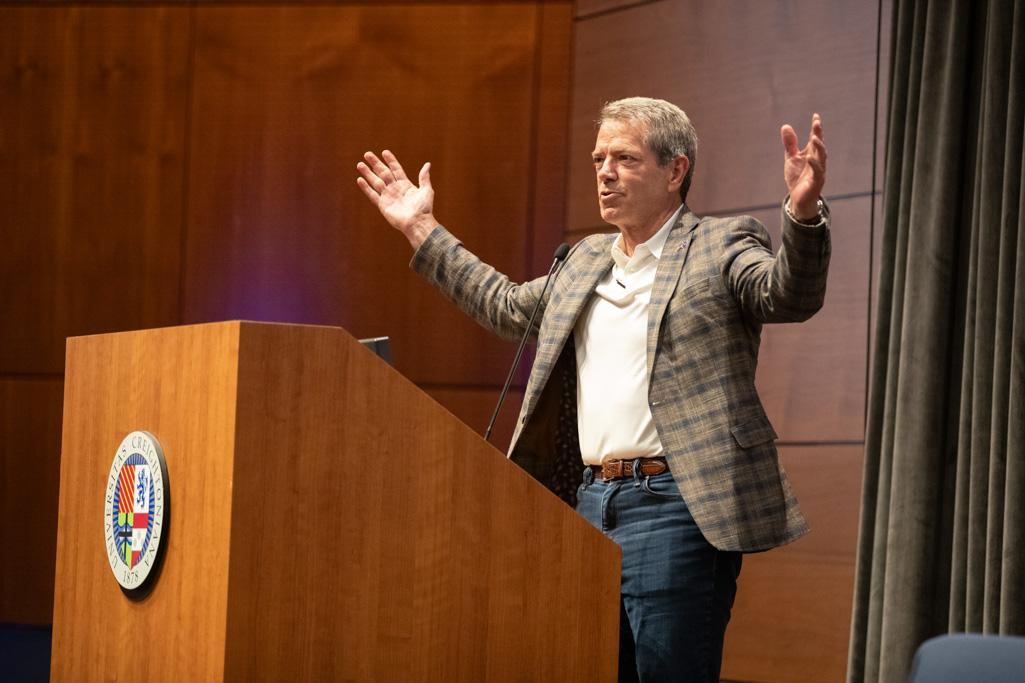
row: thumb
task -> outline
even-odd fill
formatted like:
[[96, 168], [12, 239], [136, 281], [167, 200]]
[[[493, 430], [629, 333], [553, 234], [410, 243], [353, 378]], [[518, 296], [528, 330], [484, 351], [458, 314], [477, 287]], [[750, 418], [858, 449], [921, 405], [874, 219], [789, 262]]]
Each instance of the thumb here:
[[422, 188], [426, 187], [432, 189], [430, 177], [430, 162], [426, 162], [422, 167], [419, 173], [419, 186]]
[[789, 124], [786, 124], [781, 127], [780, 133], [785, 152], [788, 157], [795, 155], [799, 152], [797, 136], [794, 130]]

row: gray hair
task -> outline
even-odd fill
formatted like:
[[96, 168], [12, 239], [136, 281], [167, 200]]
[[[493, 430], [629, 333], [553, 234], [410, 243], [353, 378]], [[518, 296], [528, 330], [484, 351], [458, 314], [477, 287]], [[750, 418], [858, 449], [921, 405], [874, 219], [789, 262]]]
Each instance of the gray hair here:
[[637, 122], [644, 124], [646, 129], [645, 144], [655, 153], [659, 166], [665, 166], [677, 156], [684, 155], [689, 159], [689, 167], [680, 188], [681, 200], [685, 202], [691, 183], [696, 163], [698, 140], [696, 132], [685, 112], [675, 105], [664, 100], [642, 97], [633, 97], [605, 103], [602, 109], [598, 122], [599, 126], [606, 121]]

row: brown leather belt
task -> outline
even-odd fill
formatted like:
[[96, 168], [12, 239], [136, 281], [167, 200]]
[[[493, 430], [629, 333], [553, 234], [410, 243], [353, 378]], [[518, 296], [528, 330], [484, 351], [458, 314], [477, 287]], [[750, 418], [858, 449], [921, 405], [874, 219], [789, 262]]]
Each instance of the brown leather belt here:
[[627, 460], [615, 460], [606, 462], [601, 465], [589, 465], [596, 479], [609, 480], [632, 477], [635, 464], [643, 475], [652, 476], [666, 472], [669, 468], [665, 457], [656, 457], [652, 458], [642, 458]]

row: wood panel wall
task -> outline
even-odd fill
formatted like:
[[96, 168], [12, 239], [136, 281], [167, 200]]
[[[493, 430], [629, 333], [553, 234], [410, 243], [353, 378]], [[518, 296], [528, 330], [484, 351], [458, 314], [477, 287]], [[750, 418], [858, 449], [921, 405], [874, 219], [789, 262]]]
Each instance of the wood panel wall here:
[[[0, 7], [0, 233], [0, 299], [4, 307], [0, 335], [0, 622], [50, 623], [52, 614], [64, 346], [66, 336], [236, 318], [339, 325], [359, 336], [391, 335], [397, 367], [474, 428], [482, 432], [515, 347], [485, 334], [409, 272], [406, 240], [389, 229], [355, 186], [355, 164], [366, 149], [392, 148], [414, 171], [430, 159], [439, 215], [473, 249], [517, 279], [544, 272], [551, 252], [562, 239], [573, 7], [567, 2], [439, 2], [189, 4], [154, 6], [119, 3]], [[502, 447], [508, 443], [521, 391], [514, 391], [493, 438]]]
[[570, 171], [567, 234], [572, 240], [605, 228], [598, 213], [589, 158], [595, 134], [594, 121], [603, 102], [633, 95], [661, 97], [679, 104], [691, 118], [701, 139], [689, 206], [700, 215], [751, 214], [763, 222], [779, 244], [779, 207], [784, 193], [779, 126], [790, 122], [804, 139], [814, 110], [822, 114], [830, 157], [826, 192], [834, 217], [832, 262], [825, 307], [811, 322], [764, 328], [757, 383], [766, 408], [780, 435], [781, 455], [812, 528], [812, 534], [785, 548], [745, 557], [733, 619], [727, 634], [723, 678], [738, 681], [838, 681], [845, 675], [853, 584], [863, 448], [864, 403], [869, 344], [874, 216], [877, 212], [884, 122], [877, 117], [876, 95], [885, 103], [886, 84], [879, 88], [876, 68], [886, 78], [886, 55], [877, 53], [877, 39], [886, 45], [889, 9], [855, 0], [825, 3], [808, 0], [748, 2], [741, 0], [578, 0], [576, 7]]
[[[828, 192], [834, 215], [834, 256], [826, 308], [808, 324], [766, 328], [758, 382], [813, 532], [788, 548], [746, 558], [723, 676], [743, 681], [838, 680], [843, 677], [852, 587], [871, 300], [873, 228], [877, 214], [882, 123], [876, 109], [877, 67], [884, 78], [886, 29], [874, 2], [696, 0], [461, 3], [438, 2], [198, 3], [158, 6], [111, 3], [3, 7], [0, 16], [0, 249], [0, 513], [0, 622], [48, 623], [51, 619], [64, 338], [71, 335], [236, 318], [343, 325], [359, 336], [391, 334], [398, 368], [473, 427], [482, 429], [514, 348], [487, 336], [407, 271], [408, 246], [384, 224], [356, 190], [354, 164], [365, 149], [391, 148], [412, 168], [432, 160], [438, 214], [475, 251], [516, 279], [545, 271], [554, 247], [600, 229], [589, 159], [597, 110], [608, 99], [638, 94], [667, 98], [686, 108], [698, 129], [701, 145], [690, 203], [699, 214], [752, 213], [778, 234], [778, 204], [783, 192], [778, 127], [790, 121], [804, 136], [812, 110], [823, 113], [830, 152]], [[494, 440], [507, 443], [521, 393], [515, 390]]]

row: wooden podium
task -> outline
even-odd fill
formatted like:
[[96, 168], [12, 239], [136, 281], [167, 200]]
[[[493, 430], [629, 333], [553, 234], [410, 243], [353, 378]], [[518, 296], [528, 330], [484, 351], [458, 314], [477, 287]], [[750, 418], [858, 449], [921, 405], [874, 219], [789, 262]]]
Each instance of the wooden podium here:
[[[67, 348], [52, 664], [52, 680], [612, 681], [617, 676], [619, 549], [485, 441], [340, 328], [231, 322], [71, 338]], [[109, 567], [104, 540], [104, 495], [114, 453], [124, 435], [144, 429], [160, 439], [166, 458], [171, 504], [162, 570], [147, 597], [135, 601], [123, 594]]]

